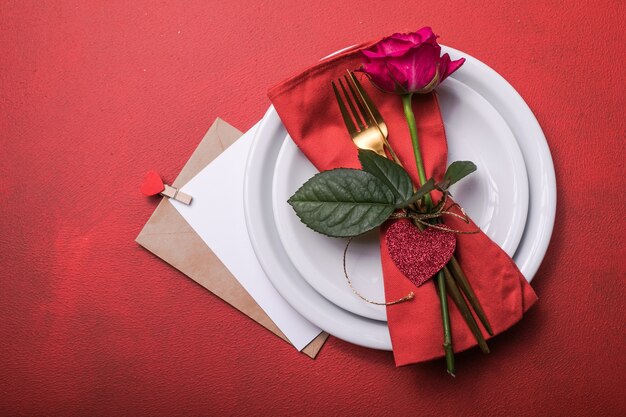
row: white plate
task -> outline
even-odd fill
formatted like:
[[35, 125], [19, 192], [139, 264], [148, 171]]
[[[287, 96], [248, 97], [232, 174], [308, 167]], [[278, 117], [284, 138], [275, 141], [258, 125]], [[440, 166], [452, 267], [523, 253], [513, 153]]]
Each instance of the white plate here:
[[[387, 324], [381, 321], [368, 319], [349, 312], [334, 304], [313, 289], [300, 275], [291, 262], [280, 241], [274, 220], [271, 197], [272, 179], [277, 157], [286, 132], [274, 108], [270, 106], [260, 125], [248, 158], [244, 190], [244, 205], [248, 230], [255, 252], [263, 268], [279, 292], [301, 314], [318, 326], [333, 335], [349, 342], [371, 348], [392, 350]], [[530, 281], [536, 272], [545, 254], [552, 232], [556, 207], [556, 186], [553, 164], [545, 137], [534, 116], [524, 101], [508, 82], [493, 70], [473, 57], [448, 47], [442, 48], [455, 59], [464, 56], [466, 61], [463, 67], [452, 76], [474, 90], [489, 102], [502, 116], [513, 132], [523, 155], [528, 175], [530, 195], [528, 215], [525, 229], [514, 259], [524, 276]]]
[[[451, 191], [455, 198], [488, 236], [502, 247], [512, 257], [523, 233], [528, 210], [528, 181], [522, 154], [513, 134], [498, 112], [484, 99], [470, 88], [457, 80], [449, 79], [438, 91], [449, 149], [449, 160], [472, 160], [478, 165], [478, 171], [454, 186]], [[342, 256], [347, 240], [326, 237], [307, 228], [299, 219], [287, 200], [299, 187], [317, 171], [287, 135], [279, 154], [273, 176], [273, 202], [274, 220], [285, 251], [304, 279], [321, 294], [338, 306], [359, 315], [378, 320], [386, 320], [386, 311], [384, 306], [367, 303], [354, 294], [347, 284], [343, 273]], [[383, 277], [377, 233], [371, 233], [354, 241], [348, 257], [347, 268], [354, 285], [366, 298], [384, 301]]]

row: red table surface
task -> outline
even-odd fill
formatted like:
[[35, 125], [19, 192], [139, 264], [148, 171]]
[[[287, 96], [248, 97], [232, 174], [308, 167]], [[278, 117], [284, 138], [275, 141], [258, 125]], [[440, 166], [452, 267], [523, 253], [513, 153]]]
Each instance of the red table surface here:
[[[251, 2], [203, 1], [3, 1], [0, 5], [0, 315], [0, 415], [402, 415], [471, 416], [538, 415], [555, 416], [626, 415], [624, 196], [623, 192], [626, 94], [624, 60], [626, 8], [624, 2], [491, 1], [387, 2], [377, 1]], [[558, 192], [557, 220], [548, 253], [532, 284], [541, 299], [520, 324], [491, 342], [492, 353], [466, 352], [457, 356], [458, 377], [447, 377], [442, 360], [396, 370], [390, 353], [362, 348], [331, 338], [316, 361], [310, 360], [133, 242], [158, 202], [137, 192], [145, 171], [156, 168], [171, 182], [217, 116], [246, 131], [267, 109], [266, 88], [344, 46], [399, 31], [413, 30], [431, 24], [442, 42], [477, 57], [503, 75], [524, 97], [545, 131], [556, 167]]]

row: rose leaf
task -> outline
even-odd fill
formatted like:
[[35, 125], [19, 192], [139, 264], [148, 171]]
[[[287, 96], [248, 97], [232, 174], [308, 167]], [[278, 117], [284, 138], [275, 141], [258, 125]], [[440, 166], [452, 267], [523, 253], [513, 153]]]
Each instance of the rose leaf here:
[[395, 197], [395, 203], [398, 204], [411, 198], [413, 191], [413, 185], [410, 177], [403, 167], [392, 161], [370, 150], [360, 149], [358, 153], [358, 157], [364, 171], [368, 172], [386, 184], [393, 193]]
[[310, 228], [325, 235], [335, 237], [347, 237], [360, 235], [382, 224], [394, 211], [396, 198], [387, 185], [370, 173], [353, 169], [339, 168], [319, 173], [311, 178], [299, 188], [288, 201], [302, 222]]
[[477, 169], [476, 165], [470, 161], [454, 161], [448, 168], [444, 176], [444, 180], [437, 184], [437, 188], [442, 191], [446, 191], [452, 185], [473, 172]]
[[408, 199], [397, 204], [395, 208], [404, 208], [410, 205], [415, 203], [423, 198], [427, 194], [435, 189], [435, 184], [433, 179], [431, 178], [422, 186], [411, 195]]

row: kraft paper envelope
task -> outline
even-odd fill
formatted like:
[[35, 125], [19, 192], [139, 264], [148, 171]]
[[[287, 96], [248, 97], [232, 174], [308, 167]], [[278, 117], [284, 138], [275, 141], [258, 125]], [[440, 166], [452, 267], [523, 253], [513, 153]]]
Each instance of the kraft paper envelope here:
[[[163, 198], [135, 241], [174, 267], [284, 340], [289, 342], [285, 336], [223, 264], [172, 205], [167, 198]], [[172, 185], [178, 188], [182, 187], [207, 165], [243, 134], [223, 120], [218, 118], [211, 127]], [[301, 351], [312, 358], [316, 357], [329, 335], [323, 332]]]

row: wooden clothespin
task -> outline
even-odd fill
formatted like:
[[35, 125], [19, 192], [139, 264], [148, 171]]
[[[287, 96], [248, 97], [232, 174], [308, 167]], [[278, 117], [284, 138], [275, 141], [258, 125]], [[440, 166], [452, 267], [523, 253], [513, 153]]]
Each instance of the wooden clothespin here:
[[177, 188], [170, 185], [164, 184], [159, 174], [155, 171], [148, 171], [145, 176], [144, 181], [140, 189], [143, 194], [147, 196], [151, 196], [159, 194], [175, 200], [187, 205], [191, 203], [193, 197], [180, 191]]

